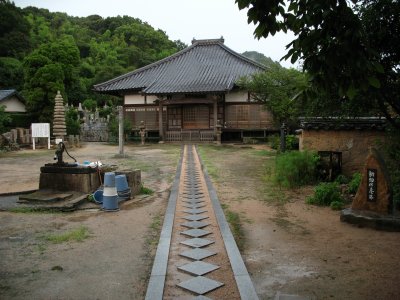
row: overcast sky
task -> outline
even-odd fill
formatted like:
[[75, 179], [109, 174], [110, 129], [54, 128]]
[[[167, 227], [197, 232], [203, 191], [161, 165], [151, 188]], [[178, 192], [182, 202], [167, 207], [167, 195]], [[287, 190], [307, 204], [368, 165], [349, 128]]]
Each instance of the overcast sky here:
[[[267, 39], [258, 40], [253, 37], [254, 25], [248, 23], [245, 9], [240, 12], [234, 0], [106, 0], [14, 0], [15, 5], [19, 7], [33, 6], [47, 9], [52, 12], [64, 12], [72, 16], [84, 17], [95, 14], [105, 17], [126, 15], [140, 19], [155, 28], [165, 31], [171, 40], [179, 40], [190, 45], [193, 38], [198, 39], [208, 39], [224, 37], [226, 45], [236, 52], [242, 53], [246, 51], [257, 51], [277, 61], [286, 53], [285, 46], [293, 40], [293, 35], [281, 33]], [[288, 61], [282, 61], [281, 64], [286, 67], [295, 67]]]

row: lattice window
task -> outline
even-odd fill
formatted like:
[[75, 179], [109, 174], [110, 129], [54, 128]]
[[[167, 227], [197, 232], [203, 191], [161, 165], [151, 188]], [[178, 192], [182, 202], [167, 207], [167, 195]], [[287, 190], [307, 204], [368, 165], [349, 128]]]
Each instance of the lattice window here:
[[237, 120], [240, 121], [248, 121], [249, 117], [249, 107], [244, 105], [239, 105], [238, 104], [236, 113], [237, 115]]
[[185, 110], [185, 112], [183, 116], [184, 121], [195, 121], [196, 119], [196, 107], [186, 107]]

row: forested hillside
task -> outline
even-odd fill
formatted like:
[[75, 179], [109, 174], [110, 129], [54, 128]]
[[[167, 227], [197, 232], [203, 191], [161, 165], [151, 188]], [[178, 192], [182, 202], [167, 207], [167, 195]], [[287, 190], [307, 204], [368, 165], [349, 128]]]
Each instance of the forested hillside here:
[[127, 16], [121, 16], [105, 18], [95, 15], [84, 17], [73, 17], [63, 13], [52, 13], [45, 9], [39, 9], [34, 7], [18, 8], [11, 2], [7, 0], [0, 0], [0, 89], [10, 89], [14, 88], [21, 92], [27, 101], [27, 105], [32, 121], [50, 121], [53, 109], [52, 103], [57, 90], [60, 90], [68, 103], [75, 105], [88, 99], [102, 106], [108, 97], [91, 92], [93, 84], [101, 82], [156, 61], [172, 54], [186, 47], [181, 41], [171, 41], [163, 30], [157, 30], [139, 19]]

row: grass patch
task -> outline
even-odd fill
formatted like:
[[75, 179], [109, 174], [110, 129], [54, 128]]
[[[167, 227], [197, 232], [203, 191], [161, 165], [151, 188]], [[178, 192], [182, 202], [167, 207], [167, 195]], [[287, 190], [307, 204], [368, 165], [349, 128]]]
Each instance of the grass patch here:
[[161, 214], [158, 214], [153, 217], [152, 222], [149, 227], [149, 231], [147, 235], [146, 242], [146, 243], [152, 252], [153, 251], [157, 245], [159, 241], [159, 235], [161, 231], [162, 223], [163, 219]]
[[140, 188], [139, 194], [149, 195], [153, 195], [154, 193], [155, 192], [151, 189], [143, 186], [143, 183]]
[[84, 226], [81, 226], [76, 229], [70, 230], [66, 232], [58, 234], [49, 234], [44, 237], [45, 239], [46, 240], [52, 243], [56, 244], [73, 241], [81, 242], [89, 237], [89, 235], [88, 228]]
[[254, 155], [259, 156], [275, 156], [275, 152], [270, 151], [266, 150], [256, 150], [255, 152], [254, 150]]
[[244, 247], [245, 239], [243, 230], [241, 220], [239, 213], [234, 212], [228, 209], [228, 205], [224, 204], [220, 204], [223, 209], [226, 217], [227, 222], [228, 222], [233, 235], [237, 245], [240, 251], [242, 251]]

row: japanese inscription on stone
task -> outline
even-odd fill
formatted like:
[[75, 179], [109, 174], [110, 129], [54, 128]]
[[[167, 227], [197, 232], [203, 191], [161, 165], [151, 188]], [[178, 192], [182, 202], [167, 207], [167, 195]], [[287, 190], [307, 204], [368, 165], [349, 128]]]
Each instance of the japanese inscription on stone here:
[[368, 177], [367, 184], [367, 201], [372, 202], [376, 202], [377, 200], [377, 169], [367, 169], [367, 179]]

